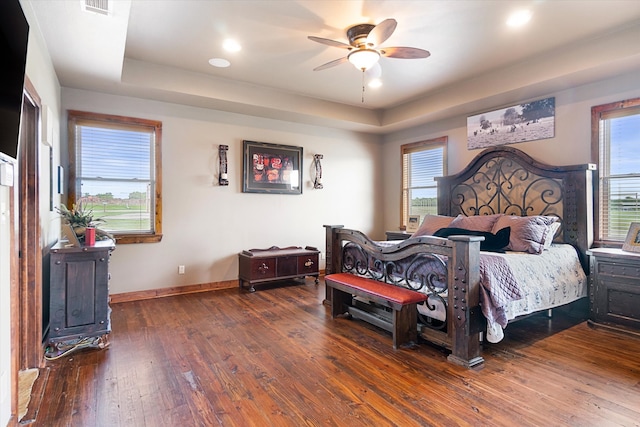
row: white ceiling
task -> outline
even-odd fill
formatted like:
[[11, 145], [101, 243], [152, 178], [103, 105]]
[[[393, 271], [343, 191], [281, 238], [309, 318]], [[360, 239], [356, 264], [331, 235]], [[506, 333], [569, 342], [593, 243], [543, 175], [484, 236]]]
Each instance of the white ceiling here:
[[[62, 86], [141, 97], [292, 121], [377, 133], [388, 132], [456, 114], [469, 114], [549, 93], [570, 86], [640, 70], [640, 1], [628, 0], [439, 1], [358, 1], [176, 0], [110, 0], [112, 11], [108, 17], [82, 11], [81, 0], [22, 0], [23, 6], [32, 8]], [[362, 74], [348, 63], [317, 72], [313, 68], [345, 55], [346, 50], [313, 42], [306, 37], [312, 35], [347, 42], [345, 29], [359, 23], [376, 24], [387, 18], [395, 18], [399, 26], [383, 46], [409, 46], [431, 51], [429, 59], [403, 59], [381, 58], [383, 87], [366, 89], [362, 103]], [[512, 30], [504, 24], [511, 11], [528, 8], [534, 13], [529, 26]], [[230, 36], [242, 43], [242, 51], [233, 54], [223, 51], [222, 41]], [[207, 63], [213, 57], [227, 58], [233, 64], [227, 68], [214, 68]]]

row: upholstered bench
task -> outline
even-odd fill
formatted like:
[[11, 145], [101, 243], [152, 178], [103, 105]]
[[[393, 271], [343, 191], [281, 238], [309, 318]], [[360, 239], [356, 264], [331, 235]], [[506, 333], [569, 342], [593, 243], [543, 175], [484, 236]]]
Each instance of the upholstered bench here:
[[[395, 350], [400, 346], [417, 341], [417, 304], [427, 300], [427, 295], [419, 292], [393, 285], [347, 273], [337, 273], [325, 276], [325, 283], [330, 292], [332, 304], [332, 318], [347, 312], [352, 313], [353, 296], [358, 296], [392, 309], [391, 328], [386, 329], [392, 331], [393, 347]], [[373, 321], [378, 326], [385, 326]], [[362, 320], [375, 320], [365, 318]]]

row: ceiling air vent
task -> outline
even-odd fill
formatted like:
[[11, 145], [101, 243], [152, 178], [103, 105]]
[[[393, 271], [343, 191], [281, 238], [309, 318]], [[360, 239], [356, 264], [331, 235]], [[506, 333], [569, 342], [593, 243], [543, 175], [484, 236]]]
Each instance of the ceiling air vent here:
[[87, 11], [104, 15], [109, 15], [109, 0], [82, 0], [83, 9]]

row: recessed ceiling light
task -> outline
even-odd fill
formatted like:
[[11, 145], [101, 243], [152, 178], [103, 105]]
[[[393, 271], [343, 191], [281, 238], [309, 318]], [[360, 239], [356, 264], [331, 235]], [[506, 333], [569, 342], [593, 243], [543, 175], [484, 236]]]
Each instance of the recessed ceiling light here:
[[213, 58], [208, 61], [210, 65], [220, 68], [225, 68], [230, 66], [230, 62], [228, 60], [221, 58]]
[[511, 27], [520, 27], [528, 23], [532, 15], [531, 11], [527, 10], [521, 10], [516, 12], [515, 12], [510, 15], [507, 21], [507, 25]]
[[240, 44], [235, 40], [231, 39], [225, 39], [223, 43], [223, 47], [226, 51], [231, 52], [237, 52], [241, 50], [242, 48]]

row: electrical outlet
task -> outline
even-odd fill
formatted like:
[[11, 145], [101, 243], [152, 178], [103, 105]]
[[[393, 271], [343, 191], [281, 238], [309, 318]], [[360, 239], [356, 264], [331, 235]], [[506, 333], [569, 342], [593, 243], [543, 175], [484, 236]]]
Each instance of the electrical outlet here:
[[320, 259], [323, 260], [325, 259], [325, 254], [326, 253], [322, 252], [320, 254]]
[[178, 268], [178, 274], [183, 275], [181, 274], [185, 274], [185, 266], [183, 265], [179, 265]]

